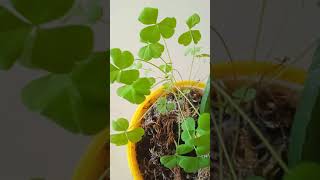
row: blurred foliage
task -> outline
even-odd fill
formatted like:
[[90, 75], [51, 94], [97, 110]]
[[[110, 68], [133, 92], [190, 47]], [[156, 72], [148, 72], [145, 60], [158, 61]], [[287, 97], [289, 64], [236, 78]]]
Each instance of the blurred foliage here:
[[[92, 135], [97, 133], [109, 125], [108, 112], [109, 100], [107, 84], [108, 77], [107, 68], [107, 52], [95, 52], [94, 48], [94, 33], [91, 26], [100, 21], [103, 15], [103, 9], [101, 5], [102, 0], [87, 1], [86, 3], [82, 0], [31, 0], [27, 1], [23, 0], [10, 0], [8, 4], [0, 4], [0, 20], [2, 24], [0, 27], [0, 70], [9, 70], [17, 63], [26, 68], [49, 73], [28, 83], [22, 91], [22, 99], [24, 103], [30, 110], [41, 114], [72, 133], [78, 133], [86, 135]], [[81, 17], [81, 23], [74, 24], [71, 19]]]

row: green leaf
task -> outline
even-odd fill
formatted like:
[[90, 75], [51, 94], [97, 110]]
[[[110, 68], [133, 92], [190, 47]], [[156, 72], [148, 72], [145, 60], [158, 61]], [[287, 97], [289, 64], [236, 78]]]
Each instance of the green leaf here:
[[201, 129], [206, 131], [210, 131], [210, 114], [208, 113], [204, 113], [200, 114], [200, 115], [198, 119], [198, 128], [196, 129]]
[[33, 46], [31, 52], [31, 57], [24, 60], [23, 65], [28, 67], [32, 67], [46, 70], [50, 72], [57, 73], [67, 73], [71, 71], [76, 64], [89, 56], [92, 51], [93, 45], [93, 33], [90, 27], [79, 25], [69, 25], [69, 26], [53, 28], [51, 29], [40, 29], [37, 31]]
[[115, 121], [112, 121], [112, 129], [116, 131], [126, 131], [128, 129], [129, 125], [129, 121], [127, 119], [123, 118], [120, 118]]
[[185, 56], [190, 55], [195, 56], [201, 52], [202, 48], [200, 47], [188, 47], [185, 52]]
[[141, 12], [139, 17], [138, 20], [142, 23], [146, 25], [152, 24], [156, 24], [158, 16], [158, 9], [156, 8], [147, 7], [145, 8], [144, 8], [142, 12]]
[[120, 69], [119, 69], [115, 66], [111, 64], [110, 65], [110, 82], [113, 83], [118, 79], [120, 73]]
[[200, 107], [200, 113], [209, 112], [210, 112], [210, 83], [211, 85], [210, 77], [209, 77], [206, 83], [206, 85], [203, 96], [202, 97]]
[[177, 146], [176, 149], [176, 153], [179, 155], [185, 154], [191, 152], [193, 149], [193, 147], [187, 144], [181, 144]]
[[140, 78], [138, 79], [130, 85], [126, 85], [119, 88], [118, 87], [117, 93], [119, 96], [124, 98], [130, 102], [135, 104], [139, 104], [143, 102], [145, 100], [145, 96], [150, 94], [150, 89], [153, 84], [154, 84], [155, 80], [152, 78]]
[[110, 137], [110, 142], [118, 146], [126, 145], [128, 143], [128, 139], [125, 132], [117, 134], [112, 134]]
[[176, 20], [175, 18], [171, 18], [167, 17], [168, 18], [163, 19], [158, 25], [160, 33], [162, 36], [163, 37], [167, 39], [173, 36], [173, 35], [175, 31], [176, 24]]
[[199, 15], [195, 13], [196, 14], [194, 14], [188, 18], [188, 19], [186, 23], [190, 29], [192, 28], [199, 23], [200, 23], [200, 16]]
[[196, 157], [180, 156], [179, 164], [180, 168], [181, 166], [185, 172], [190, 173], [195, 173], [200, 169], [205, 167], [209, 167], [210, 163], [210, 159], [206, 157]]
[[162, 164], [166, 167], [170, 169], [171, 169], [177, 166], [178, 162], [179, 161], [177, 156], [173, 155], [168, 155], [166, 156], [162, 156], [160, 159], [161, 164]]
[[185, 131], [195, 131], [195, 121], [192, 117], [188, 117], [182, 122], [181, 126], [184, 132]]
[[191, 142], [191, 139], [195, 138], [195, 131], [191, 131], [193, 130], [189, 131], [183, 131], [181, 134], [181, 138], [186, 144], [193, 145], [189, 142]]
[[192, 38], [194, 43], [197, 44], [198, 44], [198, 43], [201, 39], [201, 34], [199, 30], [191, 30]]
[[159, 41], [161, 36], [160, 31], [158, 25], [153, 25], [151, 26], [145, 27], [145, 28], [141, 30], [140, 35], [141, 40], [144, 42], [146, 42], [155, 43]]
[[168, 112], [169, 112], [173, 111], [176, 107], [175, 103], [171, 102], [168, 102], [166, 106]]
[[172, 65], [168, 64], [164, 64], [166, 65], [160, 65], [159, 67], [162, 71], [166, 73], [170, 73], [172, 70]]
[[91, 54], [87, 60], [80, 63], [74, 68], [71, 74], [71, 78], [76, 88], [83, 100], [89, 103], [97, 104], [103, 106], [109, 105], [109, 102], [106, 100], [110, 97], [107, 93], [108, 86], [107, 88], [107, 68], [106, 52], [97, 52]]
[[43, 23], [47, 23], [62, 17], [71, 9], [74, 3], [74, 0], [49, 0], [45, 1], [37, 0], [27, 0], [29, 1], [21, 0], [10, 0], [16, 10], [25, 17], [33, 23], [33, 24], [38, 25]]
[[202, 146], [198, 146], [196, 149], [196, 152], [197, 156], [206, 155], [210, 153], [210, 144]]
[[138, 128], [136, 128], [128, 132], [127, 133], [128, 139], [133, 143], [139, 142], [142, 138], [142, 137], [144, 134], [144, 129], [140, 127]]
[[189, 143], [196, 146], [205, 146], [210, 145], [210, 134], [208, 133], [209, 134], [205, 134], [195, 138], [191, 139], [190, 139]]
[[139, 78], [139, 72], [140, 71], [132, 69], [134, 70], [126, 70], [120, 71], [118, 78], [118, 82], [125, 84], [131, 85], [129, 84], [131, 84], [136, 80]]
[[0, 69], [5, 70], [7, 70], [11, 68], [19, 57], [20, 57], [23, 51], [25, 43], [26, 40], [31, 31], [31, 26], [26, 23], [25, 23], [15, 16], [5, 8], [1, 6], [0, 7], [0, 22], [2, 22], [1, 26], [0, 27]]
[[167, 103], [167, 99], [165, 97], [161, 97], [157, 100], [156, 107], [157, 111], [161, 114], [163, 114], [167, 113], [167, 109], [166, 105]]
[[244, 86], [238, 89], [233, 92], [232, 96], [244, 102], [249, 102], [255, 99], [256, 97], [256, 91], [255, 89]]
[[134, 57], [131, 52], [127, 51], [123, 51], [123, 52], [119, 49], [117, 48], [113, 48], [115, 49], [111, 49], [110, 54], [112, 58], [114, 64], [117, 68], [121, 69], [121, 70], [129, 67], [133, 64], [134, 60]]
[[297, 110], [295, 115], [291, 132], [290, 142], [289, 149], [289, 165], [292, 167], [298, 164], [300, 160], [309, 161], [320, 162], [320, 154], [319, 156], [320, 147], [318, 142], [320, 137], [319, 128], [320, 130], [320, 120], [319, 122], [320, 114], [319, 110], [320, 108], [320, 83], [319, 79], [320, 75], [320, 46], [318, 46], [314, 54], [313, 61], [308, 71], [307, 79], [304, 84], [304, 88], [300, 97], [300, 101], [298, 104]]
[[189, 31], [187, 32], [186, 32], [179, 36], [178, 40], [179, 44], [181, 44], [185, 46], [187, 46], [191, 43], [192, 39], [192, 37]]
[[290, 170], [290, 173], [285, 175], [284, 180], [319, 180], [320, 178], [320, 165], [315, 163], [304, 163], [297, 165], [297, 166]]
[[[96, 134], [108, 125], [107, 110], [107, 101], [104, 105], [88, 102], [82, 97], [81, 92], [70, 76], [67, 74], [62, 75], [50, 74], [49, 75], [42, 77], [31, 82], [22, 90], [22, 99], [24, 104], [32, 111], [41, 113], [44, 116], [48, 118], [60, 126], [73, 133], [80, 133], [86, 135]], [[93, 82], [96, 79], [92, 79]]]
[[151, 43], [153, 44], [149, 44], [141, 48], [138, 54], [140, 58], [146, 61], [148, 61], [152, 59], [153, 58], [157, 58], [161, 57], [162, 54], [164, 50], [164, 46], [162, 44], [158, 43]]

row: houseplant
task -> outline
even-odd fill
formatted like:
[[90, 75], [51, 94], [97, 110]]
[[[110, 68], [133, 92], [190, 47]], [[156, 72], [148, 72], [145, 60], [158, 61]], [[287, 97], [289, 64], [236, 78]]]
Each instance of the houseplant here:
[[[110, 54], [112, 60], [110, 66], [110, 79], [111, 83], [117, 82], [124, 85], [117, 89], [117, 95], [123, 98], [134, 104], [140, 104], [131, 121], [130, 127], [128, 119], [120, 118], [112, 122], [112, 128], [119, 133], [111, 134], [111, 143], [118, 145], [128, 145], [128, 157], [129, 163], [134, 179], [175, 178], [180, 178], [187, 177], [193, 179], [201, 178], [209, 179], [209, 166], [210, 134], [209, 130], [210, 124], [210, 117], [208, 113], [208, 104], [207, 97], [209, 93], [209, 85], [204, 91], [204, 84], [200, 82], [190, 81], [191, 74], [195, 59], [199, 59], [209, 57], [209, 55], [201, 53], [199, 47], [196, 46], [201, 38], [201, 32], [194, 27], [201, 21], [199, 15], [194, 14], [187, 19], [186, 24], [188, 28], [187, 31], [181, 34], [178, 39], [179, 43], [185, 46], [192, 44], [187, 50], [186, 54], [192, 56], [192, 61], [189, 80], [185, 81], [178, 81], [174, 75], [177, 71], [174, 67], [166, 41], [174, 35], [177, 22], [175, 18], [168, 17], [158, 21], [158, 9], [148, 7], [143, 9], [138, 19], [143, 24], [147, 26], [141, 30], [140, 35], [141, 40], [145, 45], [140, 49], [138, 54], [139, 58], [135, 58], [130, 51], [123, 51], [117, 48], [111, 49]], [[141, 63], [149, 65], [163, 74], [161, 77], [139, 77], [141, 68]], [[151, 88], [160, 86], [157, 90], [151, 93]], [[161, 61], [160, 65], [156, 64], [154, 59]], [[167, 53], [165, 58], [164, 51]]]
[[[257, 48], [261, 35], [265, 9], [267, 1], [262, 1], [261, 13], [253, 59], [249, 61], [235, 61], [227, 44], [223, 37], [215, 28], [211, 27], [220, 39], [231, 61], [219, 64], [213, 61], [211, 72], [212, 85], [211, 104], [212, 127], [211, 134], [212, 149], [210, 154], [217, 154], [212, 157], [211, 165], [212, 169], [211, 176], [216, 179], [319, 179], [319, 155], [315, 152], [318, 148], [315, 139], [319, 137], [317, 120], [318, 98], [319, 88], [318, 84], [319, 70], [319, 46], [314, 42], [293, 59], [284, 58], [279, 61], [260, 61], [256, 59]], [[314, 46], [318, 46], [314, 53], [313, 61], [307, 73], [290, 65], [302, 59]]]

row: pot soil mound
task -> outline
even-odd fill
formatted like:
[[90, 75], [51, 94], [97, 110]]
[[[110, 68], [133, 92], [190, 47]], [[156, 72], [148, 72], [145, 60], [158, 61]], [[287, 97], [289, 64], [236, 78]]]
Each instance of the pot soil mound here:
[[[175, 102], [176, 108], [172, 111], [165, 114], [160, 114], [157, 110], [156, 104], [152, 106], [141, 121], [141, 127], [145, 130], [145, 134], [140, 142], [136, 143], [137, 159], [140, 171], [145, 180], [157, 179], [170, 180], [205, 179], [209, 179], [209, 169], [205, 170], [201, 170], [197, 173], [192, 174], [190, 173], [186, 173], [179, 167], [174, 168], [171, 170], [163, 166], [160, 162], [160, 156], [175, 154], [175, 142], [178, 142], [179, 138], [178, 132], [179, 128], [179, 121], [181, 121], [180, 113], [178, 105], [173, 94], [169, 93], [166, 97], [168, 102]], [[196, 120], [198, 117], [194, 110], [189, 103], [182, 97], [178, 97], [180, 106], [184, 117], [192, 117]], [[199, 108], [202, 95], [200, 90], [194, 89], [190, 89], [190, 91], [185, 94], [195, 107]], [[194, 151], [187, 155], [194, 155]]]
[[[221, 129], [223, 140], [239, 180], [243, 180], [247, 177], [252, 176], [262, 176], [269, 180], [280, 180], [284, 173], [283, 171], [267, 149], [246, 121], [239, 117], [236, 112], [232, 113], [224, 111], [223, 116], [220, 123], [218, 119], [219, 109], [217, 103], [212, 103], [212, 111], [215, 119]], [[280, 86], [273, 86], [264, 87], [256, 87], [256, 99], [249, 103], [241, 103], [240, 106], [260, 130], [284, 161], [287, 162], [287, 158], [290, 130], [294, 117], [297, 101], [297, 92]], [[219, 154], [220, 149], [216, 131], [211, 125], [211, 168], [210, 172], [212, 179], [219, 179], [219, 172], [223, 172], [223, 179], [232, 179], [231, 172], [224, 155]], [[229, 95], [236, 89], [231, 87], [231, 83], [234, 87], [240, 87], [241, 82], [235, 86], [235, 82], [230, 83], [225, 82]], [[217, 102], [217, 96], [213, 94], [212, 101]], [[222, 162], [222, 168], [219, 167], [220, 159]], [[213, 118], [210, 122], [213, 124]]]

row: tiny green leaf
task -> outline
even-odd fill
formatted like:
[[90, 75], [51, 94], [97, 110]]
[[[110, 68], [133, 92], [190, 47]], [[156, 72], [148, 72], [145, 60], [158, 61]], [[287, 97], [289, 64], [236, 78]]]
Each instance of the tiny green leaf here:
[[206, 131], [210, 131], [210, 114], [208, 113], [204, 113], [200, 114], [200, 115], [198, 119], [198, 128]]
[[130, 102], [135, 104], [139, 104], [143, 102], [145, 100], [145, 96], [150, 94], [150, 89], [152, 85], [153, 85], [155, 81], [154, 78], [140, 78], [138, 79], [130, 85], [126, 85], [119, 88], [118, 87], [117, 93], [119, 96], [124, 98]]
[[134, 58], [131, 52], [127, 51], [123, 51], [123, 53], [120, 49], [116, 48], [113, 48], [115, 49], [111, 49], [110, 54], [112, 58], [114, 65], [120, 69], [124, 69], [129, 67], [133, 64], [134, 60]]
[[178, 157], [174, 155], [168, 155], [166, 156], [162, 156], [160, 159], [161, 164], [162, 164], [166, 167], [170, 169], [171, 169], [176, 166], [177, 166], [178, 162]]
[[198, 43], [201, 39], [201, 34], [199, 30], [191, 30], [192, 38], [194, 43], [197, 44], [198, 44]]
[[142, 138], [142, 137], [144, 134], [144, 129], [140, 127], [138, 128], [136, 128], [128, 132], [127, 133], [128, 139], [133, 143], [139, 142]]
[[139, 71], [134, 69], [130, 70], [124, 70], [119, 72], [118, 79], [117, 78], [118, 82], [119, 82], [130, 85], [131, 84], [136, 80], [138, 79], [139, 75]]
[[186, 23], [190, 29], [192, 28], [199, 23], [200, 23], [200, 16], [199, 15], [195, 13], [196, 14], [192, 14], [194, 15], [190, 16], [186, 22]]
[[176, 107], [175, 103], [171, 102], [168, 102], [166, 106], [168, 112], [169, 112], [173, 111]]
[[167, 39], [173, 36], [173, 35], [175, 31], [176, 24], [176, 20], [175, 18], [171, 18], [167, 17], [168, 18], [163, 19], [158, 25], [160, 33], [162, 36], [163, 37]]
[[177, 146], [176, 149], [176, 153], [180, 155], [181, 155], [191, 152], [193, 149], [193, 147], [187, 144], [181, 144]]
[[123, 133], [115, 134], [111, 135], [110, 138], [110, 142], [118, 146], [125, 145], [128, 143], [128, 139], [126, 134], [124, 131]]
[[144, 25], [156, 24], [158, 16], [158, 9], [156, 8], [147, 7], [145, 8], [144, 8], [142, 12], [141, 11], [140, 15], [138, 19], [141, 23], [146, 24]]
[[252, 88], [246, 87], [245, 86], [238, 89], [233, 92], [232, 96], [244, 102], [249, 102], [255, 99], [256, 95], [256, 90]]
[[117, 119], [118, 120], [112, 122], [112, 126], [113, 130], [118, 131], [126, 131], [128, 129], [129, 125], [129, 123], [127, 119], [123, 118], [121, 118]]
[[195, 120], [191, 117], [187, 117], [183, 122], [181, 126], [184, 132], [185, 131], [195, 131]]
[[159, 58], [162, 54], [164, 50], [164, 46], [162, 44], [158, 43], [151, 43], [153, 44], [149, 44], [145, 46], [140, 49], [138, 54], [140, 58], [146, 61], [148, 61], [152, 59], [153, 58]]
[[161, 114], [163, 114], [167, 112], [167, 106], [166, 108], [167, 100], [165, 97], [160, 97], [157, 101], [156, 105], [157, 105], [156, 107], [158, 112]]
[[207, 157], [196, 157], [180, 156], [179, 166], [183, 168], [185, 172], [190, 173], [194, 173], [198, 171], [198, 170], [202, 168], [207, 167], [210, 165], [210, 159]]
[[172, 71], [172, 65], [168, 64], [164, 64], [166, 65], [160, 65], [159, 68], [166, 73], [168, 73]]
[[151, 26], [145, 27], [145, 28], [141, 30], [140, 35], [141, 40], [144, 42], [146, 42], [155, 43], [159, 41], [161, 36], [159, 28], [157, 25], [153, 25]]
[[191, 43], [192, 39], [192, 37], [189, 31], [187, 32], [186, 32], [181, 35], [180, 35], [178, 40], [179, 44], [181, 44], [185, 46], [187, 46]]
[[198, 146], [196, 149], [196, 152], [197, 156], [205, 155], [210, 153], [210, 144], [202, 146]]

